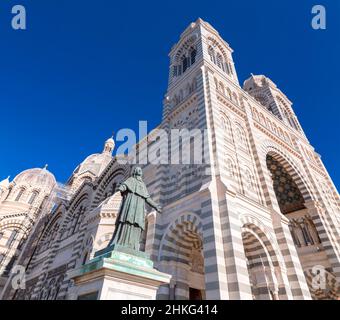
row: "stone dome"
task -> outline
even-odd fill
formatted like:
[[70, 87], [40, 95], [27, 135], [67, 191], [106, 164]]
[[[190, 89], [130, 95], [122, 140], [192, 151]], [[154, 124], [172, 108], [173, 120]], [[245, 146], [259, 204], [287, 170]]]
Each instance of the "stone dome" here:
[[276, 88], [276, 84], [270, 79], [264, 75], [253, 75], [252, 73], [251, 77], [244, 81], [243, 88], [246, 91], [251, 91], [255, 89], [262, 88], [266, 86], [271, 86]]
[[45, 168], [41, 169], [42, 168], [35, 168], [26, 170], [17, 175], [13, 181], [16, 185], [27, 184], [33, 187], [38, 187], [46, 189], [52, 189], [56, 184], [56, 180], [53, 174], [47, 170], [46, 166]]
[[106, 141], [105, 143], [103, 152], [106, 152], [112, 154], [112, 152], [115, 147], [115, 142], [113, 138], [114, 137], [112, 137], [107, 140]]
[[111, 138], [107, 139], [104, 145], [104, 148], [102, 153], [96, 153], [89, 156], [74, 170], [73, 174], [77, 174], [78, 176], [86, 172], [90, 172], [96, 176], [99, 176], [104, 169], [105, 169], [112, 159], [112, 153], [115, 146], [115, 143], [112, 136]]
[[112, 159], [112, 155], [108, 153], [99, 153], [97, 154], [93, 154], [89, 156], [75, 169], [74, 174], [78, 174], [79, 175], [84, 173], [88, 171], [97, 176], [101, 173], [110, 162]]

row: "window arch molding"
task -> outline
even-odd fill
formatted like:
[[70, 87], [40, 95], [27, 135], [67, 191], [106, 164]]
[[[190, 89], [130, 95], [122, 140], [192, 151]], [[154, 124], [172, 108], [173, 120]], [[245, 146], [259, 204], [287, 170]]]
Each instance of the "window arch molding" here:
[[185, 39], [179, 44], [179, 48], [173, 57], [172, 62], [172, 72], [171, 77], [175, 77], [179, 76], [183, 74], [196, 62], [197, 52], [197, 47], [196, 42], [198, 38], [198, 34], [194, 34], [189, 36]]
[[253, 190], [255, 189], [255, 181], [253, 172], [248, 166], [244, 166], [242, 174], [243, 176], [243, 180], [245, 185], [243, 186], [247, 189], [246, 190], [250, 189]]
[[7, 220], [9, 221], [5, 221], [0, 224], [0, 232], [4, 233], [5, 231], [18, 230], [20, 235], [22, 235], [22, 237], [28, 237], [30, 232], [33, 225], [31, 224], [23, 225], [21, 220]]
[[298, 131], [301, 131], [301, 128], [298, 122], [294, 113], [291, 109], [289, 105], [284, 99], [279, 96], [276, 96], [276, 100], [277, 99], [279, 103], [279, 107], [282, 114], [283, 118], [285, 118], [289, 125], [294, 129]]
[[228, 54], [226, 50], [219, 40], [216, 39], [212, 37], [208, 37], [208, 53], [210, 57], [210, 60], [224, 72], [231, 76], [234, 74], [232, 63], [228, 56]]
[[69, 210], [66, 213], [62, 223], [60, 233], [61, 231], [61, 238], [64, 239], [68, 237], [69, 237], [70, 229], [71, 229], [73, 220], [77, 217], [78, 212], [81, 207], [87, 208], [90, 197], [87, 191], [86, 192], [85, 190], [83, 194], [79, 194], [78, 197], [74, 198], [71, 205]]
[[33, 205], [37, 199], [39, 195], [40, 191], [39, 193], [39, 190], [34, 189], [28, 198], [28, 204]]
[[62, 217], [62, 213], [58, 212], [56, 215], [45, 228], [43, 232], [43, 234], [38, 244], [37, 245], [38, 249], [37, 252], [39, 253], [47, 249], [51, 246], [53, 240], [59, 238], [57, 237], [59, 230], [60, 232], [60, 228]]
[[226, 170], [228, 177], [233, 178], [237, 177], [236, 176], [236, 169], [235, 162], [231, 157], [227, 156], [225, 159]]
[[183, 55], [185, 53], [192, 47], [194, 47], [196, 46], [196, 42], [198, 38], [198, 36], [197, 34], [193, 34], [184, 39], [179, 45], [179, 49], [177, 50], [175, 56], [174, 54], [173, 62], [176, 63], [180, 61], [180, 59]]
[[224, 131], [224, 139], [227, 141], [234, 142], [233, 130], [232, 123], [230, 119], [225, 113], [221, 112], [220, 114], [221, 118], [221, 124], [222, 128]]
[[23, 197], [26, 192], [27, 188], [23, 186], [19, 187], [16, 190], [14, 201], [18, 202], [21, 201], [22, 201]]
[[111, 187], [112, 185], [121, 183], [124, 179], [128, 178], [130, 174], [130, 170], [129, 168], [122, 165], [117, 168], [113, 169], [102, 177], [98, 182], [98, 185], [93, 195], [93, 199], [96, 199], [91, 203], [91, 207], [90, 210], [92, 210], [98, 206], [103, 198], [103, 197], [107, 191], [107, 189]]
[[228, 57], [227, 53], [224, 48], [222, 44], [217, 40], [215, 38], [209, 37], [208, 38], [208, 47], [214, 48], [213, 49], [217, 52], [219, 51], [222, 56], [226, 62], [227, 60], [228, 62]]
[[235, 125], [235, 131], [236, 139], [237, 139], [239, 143], [242, 148], [248, 151], [248, 139], [246, 135], [246, 132], [242, 125], [240, 123], [236, 122]]

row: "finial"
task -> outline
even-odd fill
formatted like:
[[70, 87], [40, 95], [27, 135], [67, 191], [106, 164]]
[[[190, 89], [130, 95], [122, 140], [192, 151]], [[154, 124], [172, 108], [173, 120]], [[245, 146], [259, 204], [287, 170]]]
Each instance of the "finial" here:
[[251, 73], [251, 76], [254, 77], [254, 75], [255, 74]]
[[106, 140], [103, 151], [103, 153], [108, 153], [112, 154], [113, 150], [115, 146], [114, 138], [114, 134], [115, 134], [113, 130], [112, 134], [112, 138], [111, 136], [110, 138]]
[[44, 168], [42, 169], [47, 170], [48, 166], [48, 164], [45, 164]]
[[0, 181], [0, 190], [4, 189], [3, 188], [3, 187], [8, 188], [10, 180], [9, 181], [10, 176], [7, 177], [7, 178], [2, 181]]

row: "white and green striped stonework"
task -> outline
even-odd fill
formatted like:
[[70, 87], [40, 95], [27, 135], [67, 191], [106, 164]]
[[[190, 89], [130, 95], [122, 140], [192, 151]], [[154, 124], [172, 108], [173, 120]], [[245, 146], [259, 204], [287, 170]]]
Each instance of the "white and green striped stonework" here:
[[[155, 270], [172, 276], [170, 283], [161, 285], [157, 292], [157, 299], [184, 300], [190, 299], [257, 300], [290, 300], [339, 299], [340, 267], [340, 197], [319, 155], [308, 140], [292, 107], [292, 103], [273, 81], [263, 75], [252, 75], [241, 85], [239, 81], [231, 47], [209, 23], [199, 18], [183, 31], [177, 43], [171, 46], [169, 82], [163, 105], [162, 122], [148, 136], [148, 146], [152, 147], [156, 141], [158, 129], [198, 129], [207, 131], [207, 138], [203, 146], [204, 164], [143, 164], [144, 180], [153, 199], [163, 207], [162, 215], [148, 210], [146, 228], [141, 240], [140, 249], [149, 256]], [[16, 262], [26, 266], [26, 290], [12, 290], [10, 279], [6, 279], [2, 291], [2, 299], [71, 299], [77, 285], [70, 275], [74, 270], [79, 270], [95, 257], [96, 253], [106, 249], [112, 237], [122, 195], [116, 192], [116, 186], [130, 175], [132, 166], [121, 164], [121, 156], [112, 156], [114, 141], [109, 139], [105, 144], [103, 152], [89, 156], [72, 174], [68, 182], [72, 195], [69, 199], [58, 202], [53, 211], [44, 211], [45, 221], [38, 219], [33, 231], [26, 225], [28, 241], [22, 249], [15, 252]], [[2, 219], [5, 206], [11, 206], [3, 195], [0, 204], [0, 232], [17, 222], [13, 215], [10, 220]], [[2, 189], [11, 197], [15, 197], [4, 182]], [[318, 280], [315, 276], [321, 272], [323, 278]], [[83, 298], [94, 298], [91, 294]]]

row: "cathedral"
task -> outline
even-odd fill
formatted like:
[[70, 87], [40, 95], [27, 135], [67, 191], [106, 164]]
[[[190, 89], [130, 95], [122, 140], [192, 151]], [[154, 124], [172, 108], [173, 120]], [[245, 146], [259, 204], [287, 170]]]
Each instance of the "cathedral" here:
[[[208, 132], [203, 148], [205, 161], [199, 164], [142, 163], [143, 177], [152, 198], [163, 207], [161, 215], [151, 208], [147, 208], [145, 228], [140, 240], [140, 250], [149, 255], [156, 269], [171, 276], [171, 283], [159, 286], [156, 299], [167, 300], [340, 300], [340, 208], [339, 195], [320, 157], [308, 140], [294, 112], [291, 101], [272, 80], [263, 75], [252, 75], [240, 85], [230, 46], [209, 23], [199, 19], [187, 27], [169, 53], [170, 61], [168, 88], [163, 103], [163, 115], [161, 123], [142, 141], [152, 147], [160, 129], [170, 133], [173, 129], [199, 130]], [[122, 197], [116, 187], [131, 174], [134, 164], [121, 161], [126, 155], [114, 155], [115, 141], [112, 137], [104, 143], [102, 152], [90, 155], [75, 169], [65, 185], [59, 184], [47, 167], [26, 170], [11, 180], [7, 178], [0, 183], [0, 300], [72, 300], [73, 281], [69, 273], [92, 260], [96, 252], [107, 247], [112, 237]], [[23, 268], [25, 277], [24, 286], [14, 285], [16, 274], [13, 270], [17, 265]], [[188, 150], [195, 149], [191, 139]]]

